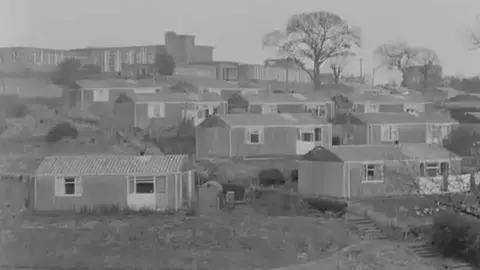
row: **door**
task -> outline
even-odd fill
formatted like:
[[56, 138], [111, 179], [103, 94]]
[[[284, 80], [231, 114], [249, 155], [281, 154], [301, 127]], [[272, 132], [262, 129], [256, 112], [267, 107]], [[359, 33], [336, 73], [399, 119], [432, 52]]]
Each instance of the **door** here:
[[127, 179], [128, 184], [127, 193], [127, 206], [134, 210], [147, 209], [157, 209], [156, 203], [155, 182], [155, 177], [151, 176], [128, 176]]

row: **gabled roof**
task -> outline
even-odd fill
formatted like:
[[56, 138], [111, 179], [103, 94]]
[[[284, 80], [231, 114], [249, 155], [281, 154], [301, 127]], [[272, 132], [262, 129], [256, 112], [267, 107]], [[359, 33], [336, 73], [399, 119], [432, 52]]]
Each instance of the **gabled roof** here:
[[259, 126], [263, 127], [276, 126], [290, 126], [313, 125], [327, 125], [329, 124], [327, 120], [323, 118], [319, 117], [315, 117], [310, 114], [228, 114], [226, 115], [219, 115], [218, 117], [231, 127], [238, 127]]
[[398, 113], [353, 113], [351, 117], [355, 118], [361, 122], [368, 124], [392, 124], [425, 123], [457, 123], [457, 121], [451, 118], [448, 114], [438, 113], [433, 112], [431, 113], [424, 112], [422, 113], [415, 113], [402, 112]]
[[372, 94], [368, 93], [362, 94], [354, 93], [356, 94], [351, 94], [345, 95], [348, 99], [355, 103], [368, 103], [368, 102], [384, 104], [393, 104], [414, 103], [430, 103], [423, 95], [419, 93], [399, 94]]
[[262, 92], [258, 93], [246, 93], [241, 96], [245, 99], [251, 104], [277, 103], [302, 103], [300, 104], [311, 102], [332, 102], [327, 96], [320, 93], [311, 93], [307, 94], [293, 93], [271, 93]]
[[169, 82], [157, 82], [141, 80], [136, 80], [114, 79], [106, 79], [104, 80], [81, 80], [77, 81], [77, 83], [81, 89], [85, 89], [108, 88], [131, 89], [143, 88], [154, 87], [168, 87], [173, 83]]
[[445, 102], [453, 102], [470, 103], [480, 103], [480, 96], [472, 94], [460, 94], [446, 100]]
[[131, 96], [135, 102], [164, 102], [168, 103], [169, 102], [173, 103], [182, 102], [225, 102], [221, 97], [221, 96], [216, 93], [210, 92], [206, 92], [201, 94], [193, 93], [179, 93], [163, 92], [158, 93], [138, 93]]
[[153, 175], [158, 174], [180, 172], [182, 166], [187, 160], [189, 156], [183, 155], [162, 155], [140, 156], [97, 155], [80, 155], [76, 156], [47, 156], [40, 165], [36, 172], [37, 176], [66, 176], [99, 175]]
[[371, 161], [375, 162], [380, 161], [386, 161], [427, 160], [459, 159], [460, 157], [440, 146], [436, 144], [420, 144], [382, 145], [351, 145], [333, 146], [329, 149], [321, 147], [316, 147], [303, 156], [303, 160], [334, 162], [356, 162]]

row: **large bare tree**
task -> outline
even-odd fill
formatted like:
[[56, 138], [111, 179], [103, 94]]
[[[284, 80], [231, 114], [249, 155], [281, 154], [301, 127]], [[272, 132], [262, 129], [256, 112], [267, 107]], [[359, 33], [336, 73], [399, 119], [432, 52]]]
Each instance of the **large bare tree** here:
[[[361, 45], [361, 36], [360, 29], [350, 26], [346, 21], [336, 14], [324, 11], [317, 11], [298, 14], [293, 15], [288, 21], [285, 29], [272, 31], [263, 36], [263, 47], [276, 47], [281, 54], [294, 59], [297, 63], [301, 63], [300, 67], [304, 69], [310, 76], [315, 86], [317, 90], [321, 84], [320, 77], [320, 68], [323, 63], [330, 58], [349, 53], [353, 47]], [[312, 66], [312, 69], [307, 67]]]
[[381, 44], [375, 49], [374, 54], [381, 58], [383, 62], [382, 66], [386, 66], [390, 70], [397, 70], [402, 73], [402, 79], [401, 86], [406, 88], [407, 78], [407, 70], [411, 67], [416, 66], [420, 66], [424, 77], [424, 83], [425, 88], [428, 83], [428, 73], [433, 67], [439, 65], [440, 63], [438, 56], [435, 51], [429, 48], [412, 46], [405, 42], [395, 42], [393, 43]]
[[466, 29], [466, 32], [467, 40], [470, 50], [475, 50], [480, 49], [480, 16], [477, 16], [474, 25], [470, 28]]
[[432, 69], [433, 68], [439, 65], [440, 65], [440, 60], [436, 52], [429, 48], [421, 47], [416, 50], [418, 51], [417, 52], [416, 63], [421, 66], [421, 70], [423, 77], [423, 87], [426, 88], [428, 87], [428, 77], [429, 73]]

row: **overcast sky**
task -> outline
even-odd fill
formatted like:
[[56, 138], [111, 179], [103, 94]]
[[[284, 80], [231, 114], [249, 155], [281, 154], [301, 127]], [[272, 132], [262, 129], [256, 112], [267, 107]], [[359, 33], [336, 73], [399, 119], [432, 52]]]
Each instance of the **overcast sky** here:
[[[381, 43], [402, 40], [417, 45], [429, 47], [437, 51], [443, 63], [445, 72], [451, 74], [480, 75], [480, 52], [469, 52], [459, 30], [473, 25], [476, 16], [480, 14], [480, 0], [321, 0], [177, 0], [173, 1], [161, 0], [0, 0], [0, 46], [28, 46], [54, 48], [75, 48], [87, 46], [119, 46], [155, 44], [164, 44], [164, 32], [172, 30], [178, 33], [196, 35], [196, 43], [215, 46], [215, 60], [231, 60], [252, 63], [262, 63], [265, 58], [274, 56], [273, 52], [261, 48], [261, 36], [272, 29], [284, 27], [290, 15], [300, 12], [325, 10], [336, 13], [363, 29], [364, 42], [361, 54], [364, 61], [364, 74], [371, 70], [371, 53], [375, 46]], [[349, 66], [349, 72], [359, 74], [359, 60], [353, 59]]]

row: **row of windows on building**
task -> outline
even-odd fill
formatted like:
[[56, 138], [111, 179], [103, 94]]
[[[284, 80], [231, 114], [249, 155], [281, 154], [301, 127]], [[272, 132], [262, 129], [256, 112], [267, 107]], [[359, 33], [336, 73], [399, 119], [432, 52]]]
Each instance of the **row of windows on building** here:
[[[103, 67], [105, 72], [120, 72], [122, 69], [122, 64], [153, 64], [155, 61], [155, 53], [144, 48], [139, 51], [133, 50], [126, 52], [106, 50], [104, 53], [104, 62]], [[93, 63], [98, 64], [98, 59], [95, 59]]]
[[[68, 55], [63, 52], [57, 52], [49, 51], [45, 52], [42, 50], [38, 51], [32, 52], [28, 60], [30, 62], [37, 65], [57, 65], [66, 59], [80, 59], [80, 56]], [[12, 52], [11, 57], [11, 62], [15, 62], [20, 61], [20, 56], [19, 52]], [[6, 60], [4, 56], [0, 56], [0, 64], [5, 64]]]

